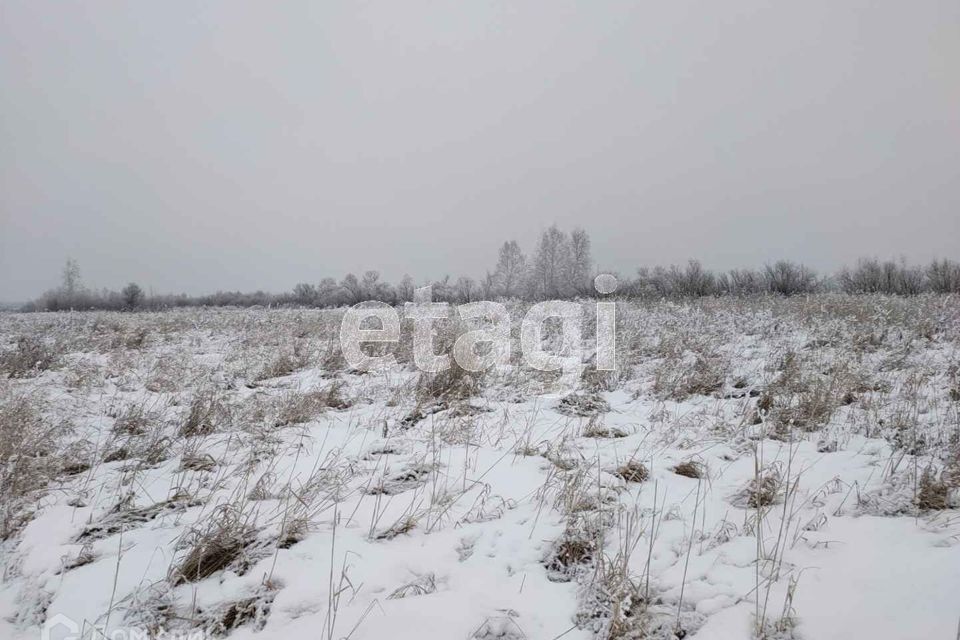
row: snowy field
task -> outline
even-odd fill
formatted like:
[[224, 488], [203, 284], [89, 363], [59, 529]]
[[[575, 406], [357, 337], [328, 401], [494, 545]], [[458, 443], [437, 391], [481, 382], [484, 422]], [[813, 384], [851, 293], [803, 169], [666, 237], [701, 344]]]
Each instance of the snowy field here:
[[[345, 366], [338, 340], [342, 310], [193, 310], [146, 314], [0, 314], [0, 565], [0, 638], [208, 636], [305, 640], [612, 639], [666, 638], [956, 639], [960, 610], [960, 304], [956, 297], [881, 298], [822, 295], [804, 299], [717, 300], [618, 306], [616, 372], [597, 372], [588, 362], [575, 392], [552, 393], [552, 375], [518, 366], [477, 376], [457, 370], [422, 376], [411, 364], [405, 331], [392, 370], [368, 374]], [[438, 352], [464, 328], [443, 324], [437, 329]], [[584, 303], [584, 346], [590, 357], [592, 304]]]

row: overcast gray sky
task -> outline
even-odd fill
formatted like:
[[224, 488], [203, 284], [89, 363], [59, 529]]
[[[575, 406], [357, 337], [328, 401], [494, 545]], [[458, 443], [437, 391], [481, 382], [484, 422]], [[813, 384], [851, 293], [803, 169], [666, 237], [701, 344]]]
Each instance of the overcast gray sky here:
[[828, 270], [863, 255], [960, 258], [960, 3], [956, 0], [655, 1], [521, 1], [131, 2], [3, 0], [0, 9], [0, 300], [23, 300], [55, 285], [66, 256], [78, 259], [88, 285], [118, 287], [133, 279], [159, 292], [247, 289], [287, 290], [297, 283], [375, 267], [392, 280], [406, 272], [418, 279], [450, 273], [478, 276], [493, 265], [500, 242], [514, 237], [530, 251], [539, 232], [552, 223], [589, 230], [599, 266], [623, 271], [697, 257], [713, 268], [751, 266], [784, 256]]

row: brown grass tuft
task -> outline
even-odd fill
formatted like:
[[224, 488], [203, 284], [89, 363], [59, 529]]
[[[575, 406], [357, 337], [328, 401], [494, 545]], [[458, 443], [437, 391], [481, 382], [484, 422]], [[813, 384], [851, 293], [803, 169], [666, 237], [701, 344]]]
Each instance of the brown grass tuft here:
[[948, 483], [929, 468], [924, 471], [921, 477], [917, 491], [916, 504], [920, 509], [927, 510], [943, 510], [949, 507], [948, 499], [950, 488]]
[[694, 461], [684, 461], [674, 466], [673, 471], [678, 475], [695, 479], [700, 479], [706, 477], [706, 470], [704, 464]]
[[775, 504], [780, 500], [782, 492], [782, 481], [778, 473], [774, 470], [766, 470], [750, 481], [740, 492], [737, 497], [737, 502], [742, 506], [753, 508], [761, 508]]
[[191, 403], [189, 412], [185, 421], [180, 428], [179, 435], [186, 437], [208, 435], [216, 431], [219, 427], [228, 417], [228, 410], [218, 395], [214, 391], [201, 389], [196, 392]]
[[205, 530], [195, 534], [195, 539], [189, 551], [177, 567], [171, 571], [171, 580], [174, 585], [200, 581], [228, 567], [240, 558], [251, 541], [251, 531], [240, 515], [229, 509], [223, 509]]
[[614, 470], [614, 475], [619, 477], [628, 482], [642, 482], [648, 479], [649, 475], [649, 471], [645, 465], [635, 460], [632, 460]]
[[30, 519], [34, 502], [31, 495], [44, 489], [55, 476], [64, 471], [62, 459], [57, 455], [65, 428], [46, 424], [42, 419], [35, 400], [31, 396], [3, 394], [0, 398], [0, 540], [7, 539], [18, 531]]
[[53, 367], [58, 359], [56, 351], [39, 339], [29, 336], [22, 336], [17, 339], [15, 347], [10, 350], [0, 352], [0, 372], [6, 373], [9, 378], [24, 378], [33, 377]]

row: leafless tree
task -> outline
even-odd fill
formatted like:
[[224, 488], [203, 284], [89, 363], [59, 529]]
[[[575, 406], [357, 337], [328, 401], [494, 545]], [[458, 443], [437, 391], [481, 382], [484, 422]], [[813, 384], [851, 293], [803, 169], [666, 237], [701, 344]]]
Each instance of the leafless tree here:
[[405, 273], [396, 289], [398, 301], [405, 302], [409, 302], [413, 300], [414, 292], [416, 287], [411, 276]]
[[749, 269], [733, 269], [718, 277], [717, 285], [720, 293], [735, 295], [755, 295], [763, 293], [766, 291], [763, 275], [757, 271]]
[[493, 276], [497, 294], [506, 297], [514, 297], [520, 294], [527, 272], [527, 261], [519, 245], [515, 240], [504, 242], [500, 249], [498, 260]]
[[460, 277], [458, 280], [456, 285], [458, 302], [463, 303], [468, 303], [474, 300], [476, 285], [475, 281], [471, 278], [467, 277]]
[[770, 292], [789, 296], [798, 294], [813, 293], [817, 288], [817, 279], [815, 271], [801, 264], [782, 260], [765, 267], [764, 274], [767, 288]]
[[569, 290], [568, 284], [564, 280], [564, 276], [569, 273], [571, 251], [569, 237], [554, 224], [542, 233], [534, 260], [532, 278], [534, 296], [541, 299], [562, 298]]
[[586, 231], [581, 228], [577, 228], [572, 231], [570, 238], [570, 246], [569, 281], [576, 293], [583, 294], [591, 290], [591, 279], [593, 268], [590, 239]]
[[934, 260], [927, 268], [926, 272], [928, 284], [931, 291], [938, 293], [960, 293], [960, 263], [955, 262], [944, 259], [942, 260]]
[[299, 283], [294, 287], [293, 294], [296, 303], [304, 305], [311, 305], [316, 303], [318, 299], [317, 288], [313, 285], [306, 283]]
[[68, 258], [62, 272], [62, 292], [68, 297], [73, 297], [80, 293], [82, 286], [81, 275], [79, 266], [76, 260]]
[[353, 273], [349, 273], [340, 281], [340, 287], [345, 294], [347, 304], [357, 304], [363, 300], [363, 292], [361, 284], [358, 278]]

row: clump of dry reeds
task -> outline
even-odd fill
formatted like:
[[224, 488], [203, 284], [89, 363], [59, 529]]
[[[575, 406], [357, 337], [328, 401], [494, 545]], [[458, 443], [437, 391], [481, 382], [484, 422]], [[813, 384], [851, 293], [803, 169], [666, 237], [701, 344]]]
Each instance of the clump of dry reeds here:
[[266, 584], [256, 595], [225, 603], [209, 611], [205, 611], [195, 624], [211, 635], [217, 637], [225, 636], [238, 628], [248, 625], [255, 631], [261, 630], [266, 624], [277, 591]]
[[570, 529], [561, 539], [554, 543], [549, 555], [544, 562], [545, 569], [553, 573], [552, 581], [569, 581], [579, 568], [592, 562], [597, 552], [596, 542], [580, 532]]
[[642, 482], [648, 479], [649, 475], [649, 471], [643, 463], [635, 460], [631, 460], [617, 468], [613, 474], [628, 482]]
[[557, 408], [557, 412], [567, 415], [581, 417], [590, 417], [610, 411], [610, 406], [597, 392], [573, 392], [563, 397], [560, 401]]
[[188, 552], [170, 572], [170, 580], [176, 585], [188, 582], [198, 582], [228, 567], [239, 559], [251, 542], [252, 529], [243, 514], [231, 507], [221, 508], [204, 529], [195, 531]]
[[602, 421], [597, 419], [595, 415], [584, 428], [581, 435], [588, 438], [599, 438], [608, 439], [623, 438], [629, 435], [626, 431], [618, 427], [611, 427], [604, 425]]
[[298, 339], [294, 341], [291, 348], [282, 350], [267, 363], [256, 376], [256, 381], [260, 381], [287, 376], [307, 366], [310, 360], [307, 342]]
[[150, 418], [142, 405], [135, 404], [131, 404], [121, 413], [115, 419], [113, 427], [113, 432], [117, 434], [128, 435], [141, 435], [145, 433], [150, 422]]
[[781, 500], [784, 490], [784, 484], [777, 466], [758, 470], [754, 477], [734, 496], [734, 502], [737, 506], [753, 508], [761, 508], [773, 505]]
[[678, 475], [695, 479], [701, 479], [706, 477], [706, 468], [702, 463], [694, 461], [684, 461], [674, 466], [673, 471]]
[[351, 403], [343, 394], [343, 382], [335, 382], [325, 389], [308, 392], [290, 392], [280, 398], [275, 426], [282, 426], [306, 423], [315, 418], [327, 409], [342, 410], [350, 407]]
[[949, 507], [948, 497], [950, 490], [950, 485], [945, 480], [942, 473], [938, 474], [934, 472], [931, 468], [927, 468], [920, 477], [915, 503], [921, 510], [942, 510]]
[[394, 590], [387, 598], [389, 600], [394, 600], [431, 594], [437, 591], [436, 578], [433, 573], [428, 573]]
[[449, 367], [439, 372], [434, 373], [422, 372], [418, 379], [415, 392], [418, 403], [424, 404], [438, 402], [449, 402], [465, 400], [475, 395], [479, 391], [480, 378], [476, 373], [465, 370], [454, 361]]
[[220, 395], [211, 389], [200, 389], [194, 395], [186, 418], [180, 428], [179, 434], [186, 437], [208, 435], [215, 432], [229, 418], [229, 411]]
[[42, 418], [36, 399], [27, 394], [16, 394], [0, 391], [0, 540], [5, 540], [18, 531], [30, 519], [31, 507], [36, 502], [30, 499], [31, 494], [44, 489], [57, 474], [70, 470], [64, 468], [63, 460], [57, 455], [61, 447], [61, 441], [67, 430], [64, 426], [47, 424]]
[[58, 359], [57, 351], [51, 346], [39, 338], [31, 336], [19, 336], [13, 349], [0, 351], [0, 373], [4, 373], [11, 378], [25, 378], [32, 377], [53, 367]]
[[659, 397], [677, 401], [682, 401], [692, 396], [703, 395], [707, 396], [715, 394], [722, 389], [726, 378], [728, 363], [725, 359], [713, 354], [697, 353], [693, 358], [678, 356], [668, 357], [658, 364], [654, 373], [654, 391]]

